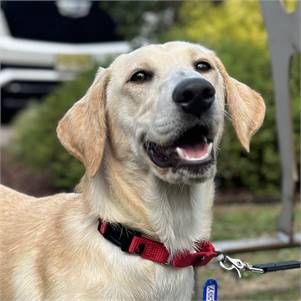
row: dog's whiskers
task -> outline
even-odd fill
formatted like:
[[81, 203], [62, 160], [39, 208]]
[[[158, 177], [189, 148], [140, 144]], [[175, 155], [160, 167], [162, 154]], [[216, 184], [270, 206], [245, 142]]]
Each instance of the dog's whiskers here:
[[228, 120], [232, 121], [232, 117], [228, 111], [224, 110], [224, 115]]

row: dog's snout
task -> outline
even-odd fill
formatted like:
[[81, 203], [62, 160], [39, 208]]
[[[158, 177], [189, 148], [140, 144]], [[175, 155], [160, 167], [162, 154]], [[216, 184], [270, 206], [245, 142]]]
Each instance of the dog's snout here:
[[179, 83], [174, 90], [172, 97], [174, 102], [186, 112], [194, 115], [199, 116], [210, 108], [214, 100], [215, 90], [213, 86], [207, 80], [199, 78], [193, 79], [186, 79]]

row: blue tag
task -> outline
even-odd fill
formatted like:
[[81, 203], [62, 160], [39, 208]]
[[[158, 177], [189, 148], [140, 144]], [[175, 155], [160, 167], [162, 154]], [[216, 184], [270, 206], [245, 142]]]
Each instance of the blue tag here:
[[203, 301], [217, 301], [218, 299], [218, 284], [216, 280], [212, 279], [208, 279], [205, 284], [203, 288]]

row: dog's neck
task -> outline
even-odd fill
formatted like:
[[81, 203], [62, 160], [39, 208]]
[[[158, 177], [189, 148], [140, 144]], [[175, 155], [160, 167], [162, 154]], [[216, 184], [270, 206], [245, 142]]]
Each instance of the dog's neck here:
[[[213, 199], [213, 185], [212, 180], [201, 184], [185, 185], [172, 185], [162, 181], [151, 173], [141, 169], [137, 166], [123, 164], [111, 158], [109, 161], [105, 160], [99, 172], [92, 180], [88, 191], [93, 213], [110, 222], [114, 222], [121, 223], [136, 229], [150, 236], [154, 239], [160, 241], [168, 248], [171, 253], [181, 250], [187, 249], [192, 250], [194, 242], [209, 238], [211, 225], [211, 210]], [[106, 165], [106, 161], [111, 163]]]

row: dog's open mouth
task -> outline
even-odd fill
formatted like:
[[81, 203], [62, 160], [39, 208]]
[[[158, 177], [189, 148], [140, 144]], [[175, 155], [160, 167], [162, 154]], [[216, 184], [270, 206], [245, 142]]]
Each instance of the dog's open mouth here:
[[177, 168], [185, 167], [198, 168], [207, 166], [213, 163], [214, 159], [213, 144], [213, 140], [210, 136], [207, 127], [196, 126], [186, 131], [171, 144], [168, 146], [162, 146], [150, 141], [144, 142], [144, 148], [147, 154], [153, 163], [162, 168], [172, 167]]

